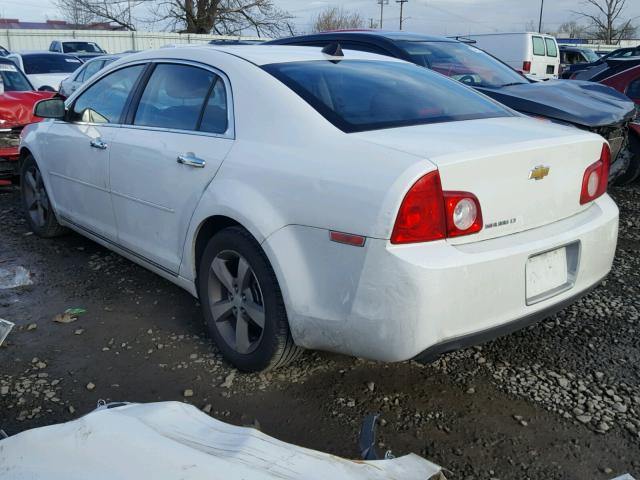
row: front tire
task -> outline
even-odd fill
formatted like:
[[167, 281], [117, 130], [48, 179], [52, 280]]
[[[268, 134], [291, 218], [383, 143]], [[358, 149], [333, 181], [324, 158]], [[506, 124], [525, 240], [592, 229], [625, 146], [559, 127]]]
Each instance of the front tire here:
[[242, 371], [253, 372], [281, 367], [296, 359], [301, 351], [293, 342], [282, 295], [274, 272], [266, 256], [257, 241], [242, 227], [230, 227], [222, 230], [211, 238], [201, 258], [198, 279], [199, 296], [208, 330], [226, 360]]
[[52, 206], [38, 166], [33, 156], [29, 154], [23, 160], [20, 171], [20, 186], [22, 203], [25, 215], [30, 228], [35, 234], [43, 238], [50, 238], [58, 236], [65, 233], [66, 229], [59, 224]]

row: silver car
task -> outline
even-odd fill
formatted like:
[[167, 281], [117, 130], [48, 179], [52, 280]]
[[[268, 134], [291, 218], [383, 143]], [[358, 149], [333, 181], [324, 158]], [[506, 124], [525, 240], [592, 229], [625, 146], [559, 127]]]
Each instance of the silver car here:
[[92, 76], [114, 61], [120, 58], [123, 55], [106, 55], [94, 58], [87, 61], [83, 64], [68, 77], [61, 82], [59, 92], [63, 97], [68, 97], [81, 85]]

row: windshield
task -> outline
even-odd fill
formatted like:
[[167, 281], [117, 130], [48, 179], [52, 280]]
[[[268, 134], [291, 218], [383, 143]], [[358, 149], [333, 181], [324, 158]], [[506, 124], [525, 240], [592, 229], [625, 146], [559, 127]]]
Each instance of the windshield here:
[[28, 80], [22, 72], [12, 63], [6, 63], [2, 62], [0, 65], [0, 93], [11, 91], [32, 91], [33, 88]]
[[22, 59], [24, 67], [25, 73], [30, 74], [43, 74], [66, 73], [70, 73], [74, 71], [83, 63], [78, 59], [74, 57], [61, 54], [53, 54], [37, 54], [23, 55]]
[[600, 58], [593, 50], [589, 49], [583, 49], [582, 52], [586, 59], [590, 62], [594, 62], [599, 60]]
[[334, 62], [324, 61], [297, 62], [266, 65], [264, 69], [292, 89], [328, 120], [345, 133], [422, 124], [509, 116], [513, 115], [505, 107], [459, 84], [418, 66], [406, 63], [377, 61], [347, 60]]
[[64, 53], [105, 53], [96, 43], [92, 42], [63, 42], [63, 49]]
[[526, 79], [514, 70], [478, 48], [459, 42], [436, 42], [414, 41], [397, 42], [410, 56], [413, 62], [420, 66], [424, 66], [471, 86], [478, 87], [497, 88], [508, 85], [529, 83]]

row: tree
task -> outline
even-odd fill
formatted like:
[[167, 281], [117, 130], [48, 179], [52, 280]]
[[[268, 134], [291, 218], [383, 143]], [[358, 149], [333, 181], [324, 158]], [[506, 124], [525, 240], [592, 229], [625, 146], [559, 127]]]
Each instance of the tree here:
[[98, 21], [98, 17], [84, 8], [79, 0], [55, 0], [54, 4], [55, 4], [64, 20], [73, 25], [87, 25]]
[[587, 35], [588, 31], [588, 26], [582, 25], [575, 21], [570, 21], [561, 24], [557, 33], [560, 34], [568, 35], [568, 38], [575, 39], [579, 38], [583, 38]]
[[85, 19], [89, 19], [90, 22], [103, 21], [114, 23], [128, 30], [136, 30], [135, 21], [132, 15], [132, 10], [146, 1], [144, 0], [57, 0], [56, 5], [61, 13], [67, 18], [76, 18], [85, 20], [77, 23], [88, 23]]
[[627, 0], [584, 0], [583, 2], [586, 7], [590, 7], [591, 12], [574, 12], [581, 16], [590, 20], [592, 24], [593, 36], [597, 39], [610, 44], [617, 43], [626, 36], [633, 35], [636, 29], [632, 24], [632, 19], [624, 20], [621, 18], [626, 6]]
[[284, 34], [294, 34], [290, 21], [293, 17], [286, 12], [276, 7], [272, 0], [159, 0], [154, 7], [159, 7], [156, 11], [157, 20], [168, 22], [171, 28], [182, 33], [198, 33], [203, 34], [214, 33], [224, 35], [239, 35], [248, 30], [254, 32], [258, 36], [278, 36]]
[[356, 29], [364, 27], [364, 20], [358, 12], [351, 12], [340, 7], [328, 7], [321, 11], [313, 21], [312, 28], [312, 32], [317, 32], [333, 30], [348, 29]]

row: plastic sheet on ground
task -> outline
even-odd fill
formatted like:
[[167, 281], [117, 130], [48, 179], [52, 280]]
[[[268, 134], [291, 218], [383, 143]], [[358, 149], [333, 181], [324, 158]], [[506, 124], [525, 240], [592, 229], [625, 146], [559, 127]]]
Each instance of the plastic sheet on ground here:
[[423, 480], [443, 478], [440, 467], [414, 454], [388, 460], [366, 461], [353, 461], [286, 443], [251, 428], [233, 426], [213, 419], [192, 406], [177, 401], [145, 404], [130, 404], [114, 408], [101, 408], [75, 421], [29, 430], [0, 441], [0, 477], [4, 480], [138, 480], [143, 479], [166, 480], [247, 480], [292, 479], [319, 480], [366, 479]]
[[15, 324], [6, 320], [2, 319], [0, 319], [0, 345], [2, 345], [4, 341], [12, 329], [15, 325]]
[[9, 289], [34, 284], [30, 277], [31, 275], [28, 270], [21, 266], [14, 266], [16, 267], [0, 268], [0, 289]]

